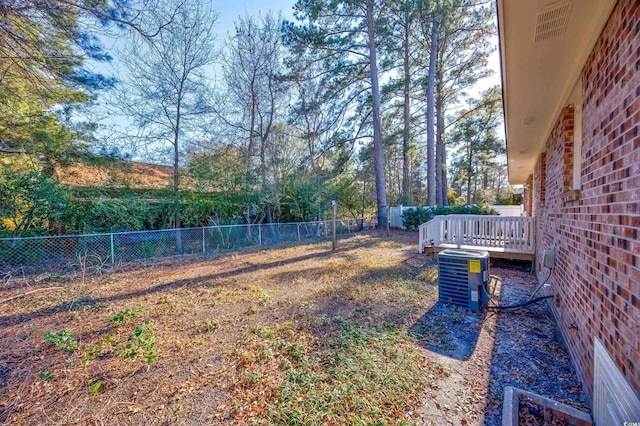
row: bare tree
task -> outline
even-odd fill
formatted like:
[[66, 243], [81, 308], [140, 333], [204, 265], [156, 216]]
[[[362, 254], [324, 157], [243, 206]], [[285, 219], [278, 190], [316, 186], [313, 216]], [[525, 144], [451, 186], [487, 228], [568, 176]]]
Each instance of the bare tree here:
[[[282, 18], [269, 11], [266, 15], [240, 17], [236, 20], [234, 33], [228, 35], [223, 63], [223, 72], [226, 88], [223, 97], [234, 102], [219, 102], [216, 111], [217, 116], [245, 148], [247, 169], [251, 170], [257, 167], [259, 171], [260, 181], [264, 195], [264, 211], [267, 223], [272, 223], [272, 207], [275, 203], [273, 187], [274, 182], [268, 177], [268, 145], [278, 117], [285, 114], [286, 87], [281, 78], [282, 58], [281, 32]], [[270, 228], [272, 240], [278, 239], [274, 228]], [[247, 222], [252, 220], [247, 213]]]
[[340, 91], [327, 91], [330, 81], [329, 77], [324, 74], [319, 66], [312, 61], [300, 60], [300, 56], [292, 55], [289, 61], [293, 93], [297, 102], [293, 105], [291, 120], [305, 144], [307, 153], [304, 165], [305, 172], [313, 175], [315, 191], [313, 197], [316, 203], [318, 224], [316, 228], [316, 234], [320, 236], [320, 221], [322, 217], [321, 196], [323, 184], [339, 174], [343, 169], [350, 156], [353, 145], [341, 137], [348, 106], [342, 99], [344, 92]]
[[[172, 155], [173, 177], [174, 227], [180, 228], [179, 174], [182, 150], [188, 136], [195, 137], [204, 118], [210, 111], [205, 71], [216, 60], [214, 25], [218, 16], [216, 12], [208, 8], [207, 4], [198, 0], [175, 0], [181, 3], [172, 21], [163, 27], [152, 40], [146, 37], [138, 37], [128, 48], [125, 62], [128, 73], [119, 93], [120, 106], [135, 122], [136, 134], [130, 136], [139, 144], [153, 150], [165, 151], [168, 146]], [[176, 239], [178, 252], [183, 252], [179, 231]], [[164, 21], [160, 10], [154, 17], [159, 22]]]
[[266, 15], [239, 17], [235, 24], [235, 32], [228, 35], [223, 63], [223, 73], [226, 86], [225, 98], [234, 100], [235, 108], [224, 108], [220, 106], [217, 112], [224, 120], [226, 124], [235, 129], [241, 141], [246, 143], [247, 167], [259, 166], [262, 185], [266, 184], [266, 169], [265, 146], [270, 135], [275, 121], [282, 107], [283, 85], [280, 78], [282, 48], [280, 43], [282, 19], [269, 11]]

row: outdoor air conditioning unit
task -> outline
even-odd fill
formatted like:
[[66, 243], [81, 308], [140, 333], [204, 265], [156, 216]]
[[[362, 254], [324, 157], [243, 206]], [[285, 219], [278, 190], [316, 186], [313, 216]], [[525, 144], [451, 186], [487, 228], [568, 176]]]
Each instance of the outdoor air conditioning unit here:
[[438, 253], [438, 277], [439, 303], [450, 303], [474, 311], [478, 311], [482, 308], [488, 306], [488, 295], [484, 288], [489, 278], [489, 253], [484, 251], [453, 249], [448, 249]]

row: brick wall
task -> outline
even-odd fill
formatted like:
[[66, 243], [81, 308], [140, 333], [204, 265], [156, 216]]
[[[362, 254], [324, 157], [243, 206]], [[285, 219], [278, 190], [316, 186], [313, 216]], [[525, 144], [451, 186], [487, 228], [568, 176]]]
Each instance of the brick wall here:
[[[549, 248], [556, 249], [556, 267], [551, 280], [553, 292], [558, 295], [559, 308], [554, 310], [563, 335], [590, 398], [593, 390], [593, 335], [598, 337], [634, 390], [640, 396], [640, 83], [640, 3], [636, 0], [619, 0], [583, 69], [582, 106], [582, 146], [580, 191], [573, 191], [573, 128], [575, 113], [572, 105], [563, 109], [547, 142], [545, 153], [539, 160], [534, 172], [532, 210], [536, 217], [536, 253]], [[541, 277], [547, 274], [540, 265], [541, 256], [537, 256], [537, 270]]]
[[526, 216], [533, 216], [533, 196], [534, 192], [533, 183], [533, 174], [528, 177], [528, 178], [524, 186], [523, 202], [524, 212]]

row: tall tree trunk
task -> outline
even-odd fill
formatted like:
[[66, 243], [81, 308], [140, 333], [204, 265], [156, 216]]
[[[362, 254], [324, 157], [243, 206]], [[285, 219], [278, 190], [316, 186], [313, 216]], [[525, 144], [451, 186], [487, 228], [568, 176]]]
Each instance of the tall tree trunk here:
[[[250, 85], [251, 96], [250, 115], [249, 143], [247, 148], [246, 161], [246, 165], [247, 171], [250, 171], [252, 167], [252, 160], [255, 143], [254, 141], [255, 135], [255, 127], [257, 103], [256, 98], [253, 81]], [[252, 222], [250, 212], [250, 206], [247, 206], [247, 214], [246, 218], [247, 220], [246, 235], [248, 240], [252, 240], [251, 227]]]
[[321, 236], [321, 227], [320, 223], [321, 217], [320, 195], [321, 191], [321, 180], [320, 171], [316, 162], [315, 134], [312, 130], [312, 126], [309, 119], [307, 103], [306, 102], [306, 96], [301, 96], [302, 110], [305, 111], [304, 117], [306, 128], [305, 138], [307, 142], [307, 146], [309, 154], [310, 164], [312, 170], [315, 177], [315, 196], [317, 204], [317, 224], [315, 233], [317, 238]]
[[427, 192], [427, 205], [432, 206], [436, 204], [436, 181], [435, 170], [436, 166], [435, 159], [435, 128], [434, 124], [435, 84], [438, 37], [439, 16], [436, 10], [433, 19], [430, 46], [429, 70], [427, 86]]
[[[173, 174], [173, 184], [174, 206], [174, 216], [176, 232], [176, 249], [178, 254], [183, 254], [183, 248], [180, 229], [181, 227], [180, 211], [179, 196], [179, 132], [180, 115], [178, 111], [174, 135], [174, 151]], [[178, 104], [178, 110], [179, 112], [179, 102]]]
[[248, 242], [252, 240], [251, 224], [252, 226], [251, 213], [251, 206], [247, 204], [246, 216], [246, 220], [247, 224], [245, 227], [245, 236]]
[[448, 193], [446, 171], [446, 150], [444, 138], [444, 130], [445, 126], [444, 117], [444, 105], [442, 93], [442, 88], [441, 83], [442, 79], [439, 75], [438, 80], [436, 98], [436, 168], [436, 189], [438, 197], [438, 204], [446, 206], [448, 205]]
[[255, 145], [254, 139], [255, 135], [255, 125], [256, 117], [257, 101], [253, 83], [252, 81], [250, 90], [251, 92], [250, 118], [249, 144], [247, 150], [247, 156], [246, 161], [247, 169], [251, 170], [253, 152]]
[[365, 214], [366, 186], [367, 179], [366, 172], [364, 172], [363, 175], [363, 182], [362, 201], [361, 220], [359, 228], [360, 231], [362, 231], [364, 227]]
[[176, 131], [174, 142], [176, 145], [173, 154], [173, 215], [175, 223], [174, 228], [176, 228], [176, 250], [179, 254], [183, 254], [182, 243], [182, 237], [180, 229], [181, 224], [180, 219], [180, 197], [178, 189], [178, 183], [180, 180], [180, 173], [178, 168], [179, 162], [178, 145], [178, 135]]
[[442, 166], [443, 162], [442, 155], [442, 151], [440, 148], [442, 141], [440, 113], [442, 109], [442, 100], [440, 83], [440, 75], [437, 75], [438, 82], [437, 83], [437, 88], [435, 98], [436, 127], [435, 142], [435, 167], [436, 205], [444, 205], [443, 201], [442, 184]]
[[[443, 205], [447, 206], [449, 205], [448, 196], [448, 188], [447, 165], [447, 160], [446, 147], [444, 139], [444, 131], [442, 133], [442, 143], [440, 147], [442, 151], [441, 158], [443, 159], [442, 170], [442, 185], [443, 201]], [[442, 128], [444, 129], [444, 119], [442, 116]]]
[[402, 195], [402, 204], [407, 205], [411, 205], [411, 163], [409, 154], [410, 150], [410, 93], [411, 73], [409, 44], [410, 32], [410, 0], [405, 1], [405, 14], [403, 46], [404, 91], [403, 118], [404, 122], [403, 135], [403, 144], [402, 148], [403, 162]]
[[269, 225], [269, 229], [272, 243], [274, 244], [278, 243], [278, 237], [272, 218], [271, 203], [267, 201], [266, 206], [266, 218], [267, 222]]
[[382, 130], [381, 123], [380, 100], [380, 95], [378, 79], [377, 58], [375, 35], [374, 4], [374, 0], [366, 0], [366, 16], [369, 50], [369, 62], [372, 96], [372, 108], [374, 156], [375, 175], [378, 217], [378, 227], [385, 227], [388, 219], [387, 214], [387, 208], [386, 185], [384, 171]]
[[496, 198], [498, 198], [501, 196], [502, 186], [502, 180], [500, 177], [500, 170], [495, 170], [493, 174], [495, 189]]
[[478, 176], [477, 171], [478, 170], [474, 171], [473, 186], [473, 195], [472, 199], [474, 204], [477, 204], [477, 200], [478, 182]]
[[270, 136], [270, 132], [272, 125], [274, 121], [275, 111], [275, 99], [273, 89], [273, 87], [270, 80], [268, 84], [269, 89], [270, 99], [270, 110], [268, 116], [268, 120], [266, 124], [266, 129], [261, 119], [261, 124], [260, 128], [265, 130], [260, 134], [261, 140], [261, 150], [260, 155], [262, 180], [263, 188], [266, 184], [266, 176], [267, 172], [266, 157], [266, 145], [268, 142]]
[[266, 181], [266, 161], [265, 144], [265, 140], [261, 135], [260, 142], [260, 165], [261, 183], [263, 191], [266, 187], [267, 182]]
[[466, 202], [467, 206], [472, 204], [472, 200], [471, 195], [472, 194], [471, 187], [473, 169], [472, 168], [472, 154], [473, 154], [471, 146], [471, 142], [468, 142], [468, 150], [467, 177], [467, 198]]

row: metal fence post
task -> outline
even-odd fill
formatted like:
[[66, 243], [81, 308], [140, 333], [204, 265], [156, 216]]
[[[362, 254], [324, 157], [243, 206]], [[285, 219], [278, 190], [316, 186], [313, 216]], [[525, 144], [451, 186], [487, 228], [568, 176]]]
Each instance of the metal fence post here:
[[332, 207], [332, 250], [335, 251], [337, 243], [336, 242], [336, 230], [337, 208], [337, 202], [334, 200], [331, 201]]
[[300, 225], [301, 224], [297, 223], [297, 237], [299, 242], [301, 240], [300, 229]]
[[114, 240], [114, 235], [112, 232], [110, 235], [111, 261], [112, 264], [115, 264], [115, 259]]
[[203, 227], [202, 230], [202, 249], [203, 253], [206, 253], [205, 236], [205, 227]]
[[262, 225], [258, 224], [259, 242], [260, 247], [262, 244], [261, 230], [261, 226]]

